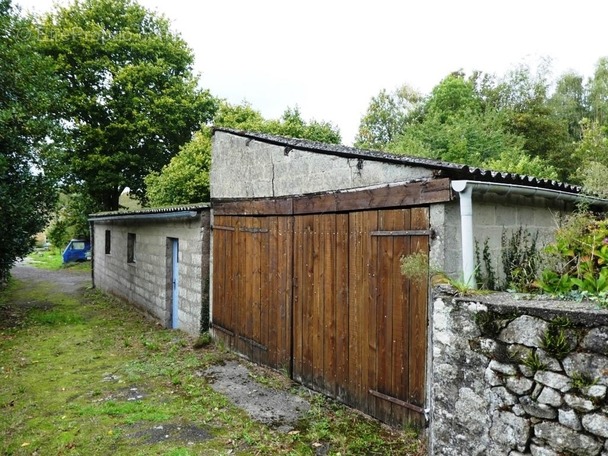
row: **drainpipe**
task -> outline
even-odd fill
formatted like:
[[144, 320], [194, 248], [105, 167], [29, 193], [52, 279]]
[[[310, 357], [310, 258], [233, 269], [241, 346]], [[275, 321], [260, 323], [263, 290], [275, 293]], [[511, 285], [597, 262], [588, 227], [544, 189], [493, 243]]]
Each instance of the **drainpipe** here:
[[459, 193], [461, 221], [461, 244], [462, 258], [463, 280], [466, 285], [471, 288], [477, 288], [475, 277], [474, 242], [473, 227], [473, 216], [472, 197], [473, 185], [468, 185], [469, 181], [452, 181], [452, 189]]
[[608, 210], [608, 200], [588, 195], [520, 185], [462, 180], [451, 181], [452, 189], [459, 193], [461, 218], [462, 264], [464, 282], [470, 287], [476, 288], [475, 277], [473, 222], [472, 192], [475, 188], [477, 192], [494, 193], [501, 196], [516, 195], [531, 197], [539, 197], [576, 204], [584, 202], [592, 206], [600, 207], [604, 210]]

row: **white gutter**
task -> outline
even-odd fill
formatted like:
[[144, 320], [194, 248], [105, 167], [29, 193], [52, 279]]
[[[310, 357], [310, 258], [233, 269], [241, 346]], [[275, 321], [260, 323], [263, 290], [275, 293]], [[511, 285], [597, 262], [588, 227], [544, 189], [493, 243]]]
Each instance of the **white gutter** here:
[[465, 284], [472, 288], [476, 288], [475, 273], [472, 194], [474, 189], [486, 193], [494, 193], [502, 196], [513, 195], [518, 195], [530, 197], [540, 197], [573, 203], [583, 203], [608, 208], [608, 200], [586, 195], [570, 193], [563, 191], [524, 186], [520, 185], [489, 182], [483, 182], [464, 180], [451, 181], [452, 189], [459, 194], [461, 218], [461, 237], [463, 280]]

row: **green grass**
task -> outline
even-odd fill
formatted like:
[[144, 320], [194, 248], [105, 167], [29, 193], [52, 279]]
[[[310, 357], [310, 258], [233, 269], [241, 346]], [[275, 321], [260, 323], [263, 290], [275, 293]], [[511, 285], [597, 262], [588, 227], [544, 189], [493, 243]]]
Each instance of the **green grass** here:
[[[214, 391], [200, 372], [209, 366], [236, 357], [212, 344], [195, 350], [196, 339], [179, 332], [160, 329], [123, 304], [90, 289], [82, 297], [65, 295], [50, 284], [33, 285], [13, 281], [5, 292], [0, 294], [0, 319], [3, 311], [17, 316], [9, 328], [0, 326], [0, 455], [58, 454], [67, 455], [167, 455], [180, 456], [205, 454], [314, 455], [317, 447], [327, 446], [330, 454], [378, 454], [413, 455], [424, 454], [423, 444], [410, 432], [393, 431], [341, 405], [317, 395], [306, 395], [313, 398], [311, 409], [293, 433], [282, 433], [252, 420], [224, 396]], [[147, 436], [156, 426], [194, 426], [205, 431], [209, 438], [203, 441], [187, 439], [150, 441]], [[278, 374], [258, 367], [250, 367], [253, 378], [264, 384], [279, 388], [289, 388], [291, 384]]]
[[28, 255], [27, 260], [32, 266], [39, 268], [51, 270], [58, 270], [68, 268], [72, 270], [90, 271], [91, 267], [91, 261], [79, 262], [71, 262], [67, 264], [63, 264], [62, 251], [58, 248], [50, 248], [52, 249], [35, 251]]

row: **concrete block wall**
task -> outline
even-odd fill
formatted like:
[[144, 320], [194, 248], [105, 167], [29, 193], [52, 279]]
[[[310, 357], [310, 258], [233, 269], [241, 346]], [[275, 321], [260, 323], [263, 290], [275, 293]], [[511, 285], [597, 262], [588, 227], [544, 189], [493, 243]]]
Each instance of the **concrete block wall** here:
[[[509, 239], [514, 231], [522, 227], [532, 234], [539, 233], [537, 245], [540, 249], [551, 241], [554, 232], [559, 225], [564, 214], [571, 212], [572, 208], [563, 203], [538, 197], [504, 196], [489, 194], [479, 195], [473, 194], [473, 213], [474, 237], [481, 252], [487, 239], [490, 250], [494, 269], [502, 280], [502, 250], [501, 239], [504, 231]], [[436, 236], [431, 245], [431, 265], [454, 279], [462, 280], [462, 257], [459, 201], [457, 197], [454, 201], [441, 205], [431, 206], [431, 227], [435, 230]]]
[[[178, 328], [186, 332], [195, 335], [201, 331], [201, 308], [208, 305], [210, 214], [208, 210], [201, 213], [195, 218], [186, 220], [122, 221], [118, 218], [110, 221], [95, 221], [94, 226], [94, 285], [101, 290], [125, 300], [137, 307], [166, 327], [171, 327], [171, 248], [168, 238], [179, 239], [179, 299]], [[128, 233], [136, 234], [135, 251], [135, 262], [131, 263], [127, 262], [127, 243]], [[111, 254], [105, 254], [105, 230], [111, 231]]]
[[[430, 397], [429, 453], [433, 455], [557, 456], [561, 455], [608, 456], [608, 310], [599, 309], [596, 304], [535, 299], [518, 300], [505, 293], [474, 297], [455, 298], [440, 291], [434, 294], [432, 317], [432, 349]], [[566, 352], [555, 354], [542, 341], [552, 322], [561, 329], [568, 343]]]
[[287, 151], [285, 147], [266, 143], [219, 131], [214, 133], [211, 180], [211, 198], [235, 198], [274, 197], [340, 190], [414, 180], [432, 177], [432, 170], [423, 168], [366, 160], [351, 159], [332, 155], [303, 151], [295, 149]]

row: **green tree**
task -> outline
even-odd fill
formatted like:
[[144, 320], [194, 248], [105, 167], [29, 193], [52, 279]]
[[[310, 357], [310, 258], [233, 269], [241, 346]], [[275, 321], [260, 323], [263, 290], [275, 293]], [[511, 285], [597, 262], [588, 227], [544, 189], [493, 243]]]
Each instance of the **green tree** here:
[[355, 147], [370, 149], [384, 149], [403, 131], [407, 123], [419, 113], [423, 99], [421, 95], [407, 85], [403, 86], [391, 93], [383, 89], [378, 95], [372, 98], [365, 115], [361, 119], [357, 136], [355, 140]]
[[54, 182], [44, 173], [45, 163], [37, 152], [52, 131], [54, 123], [49, 114], [50, 106], [57, 102], [58, 92], [57, 82], [51, 75], [51, 62], [37, 54], [34, 29], [30, 20], [22, 17], [12, 6], [10, 0], [0, 0], [0, 221], [0, 284], [5, 282], [12, 266], [17, 259], [30, 252], [34, 244], [33, 236], [45, 228], [56, 197]]
[[95, 203], [91, 201], [89, 195], [75, 194], [60, 194], [58, 201], [53, 212], [53, 218], [47, 230], [48, 238], [53, 245], [60, 248], [66, 246], [70, 239], [85, 239], [89, 238], [89, 227], [88, 216], [91, 212], [91, 208], [95, 207]]
[[496, 157], [503, 151], [518, 151], [521, 145], [517, 137], [509, 134], [500, 128], [501, 120], [499, 113], [493, 110], [484, 111], [481, 97], [477, 93], [475, 85], [471, 80], [467, 80], [462, 73], [452, 73], [434, 88], [423, 107], [423, 115], [413, 122], [408, 123], [402, 133], [387, 147], [391, 151], [397, 153], [420, 155], [430, 158], [469, 164], [473, 166], [482, 166], [486, 160]]
[[589, 82], [588, 89], [589, 103], [591, 111], [591, 118], [596, 121], [601, 125], [608, 125], [608, 57], [604, 57], [599, 59], [592, 79]]
[[460, 115], [477, 115], [481, 113], [482, 109], [482, 104], [473, 81], [467, 80], [462, 72], [454, 72], [443, 80], [433, 89], [429, 98], [426, 103], [424, 110], [428, 115], [435, 116], [440, 123], [446, 122], [450, 117]]
[[528, 100], [535, 97], [537, 89], [525, 74], [514, 79], [515, 83], [507, 84], [483, 73], [477, 72], [467, 79], [462, 72], [454, 72], [433, 89], [416, 118], [411, 119], [405, 124], [401, 133], [385, 147], [395, 153], [420, 156], [497, 170], [550, 178], [556, 178], [556, 169], [543, 157], [534, 156], [525, 149], [527, 138], [512, 128], [515, 116], [521, 114], [516, 109], [524, 110], [533, 105]]
[[[206, 125], [195, 136], [192, 141], [182, 147], [179, 153], [159, 172], [150, 173], [145, 179], [149, 204], [153, 206], [166, 206], [209, 201], [209, 175], [211, 164], [212, 129]], [[279, 120], [267, 120], [247, 103], [234, 106], [222, 101], [213, 121], [215, 126], [254, 132], [265, 133], [336, 144], [340, 142], [340, 133], [330, 123], [314, 121], [307, 122], [303, 120], [297, 108], [288, 108]]]
[[147, 10], [132, 0], [76, 0], [67, 7], [56, 7], [54, 12], [45, 16], [40, 22], [41, 50], [55, 60], [55, 73], [65, 82], [67, 95], [59, 110], [63, 120], [65, 136], [62, 149], [57, 154], [57, 160], [65, 164], [66, 173], [63, 182], [72, 186], [69, 190], [90, 197], [94, 204], [89, 210], [118, 210], [120, 193], [128, 186], [137, 197], [145, 198], [144, 177], [151, 172], [160, 170], [203, 123], [210, 120], [216, 108], [216, 102], [208, 93], [197, 88], [197, 77], [192, 73], [193, 54], [178, 34], [172, 32], [167, 19]]
[[588, 95], [583, 81], [583, 77], [574, 72], [567, 72], [560, 77], [557, 81], [555, 90], [549, 100], [549, 105], [555, 116], [560, 119], [566, 122], [570, 138], [573, 142], [582, 140], [582, 131], [580, 123], [585, 118], [589, 118], [590, 114], [588, 103]]
[[535, 74], [528, 65], [520, 65], [511, 71], [498, 83], [497, 90], [499, 94], [497, 108], [503, 115], [503, 129], [523, 139], [523, 149], [532, 158], [537, 157], [544, 162], [551, 164], [561, 180], [570, 180], [572, 173], [576, 168], [573, 158], [574, 149], [572, 140], [569, 130], [569, 120], [566, 116], [558, 114], [555, 109], [558, 105], [549, 101], [550, 80], [550, 61], [541, 61]]
[[183, 146], [179, 153], [159, 172], [152, 173], [144, 179], [147, 186], [147, 195], [149, 202], [152, 206], [159, 206], [176, 205], [209, 201], [209, 174], [211, 162], [211, 134], [208, 127], [201, 131], [196, 133], [194, 137], [190, 142]]
[[585, 118], [581, 123], [582, 133], [582, 139], [577, 145], [576, 156], [580, 164], [577, 174], [584, 188], [591, 193], [597, 194], [603, 197], [608, 197], [608, 191], [606, 188], [606, 175], [608, 175], [608, 145], [607, 128], [602, 126], [598, 120], [591, 121]]
[[[338, 128], [328, 122], [312, 120], [307, 122], [302, 118], [299, 109], [297, 108], [287, 108], [279, 120], [270, 120], [262, 122], [257, 129], [253, 128], [249, 128], [249, 130], [265, 133], [326, 143], [339, 144], [341, 140], [341, 136]], [[230, 125], [223, 125], [215, 124], [221, 126], [230, 127]]]

